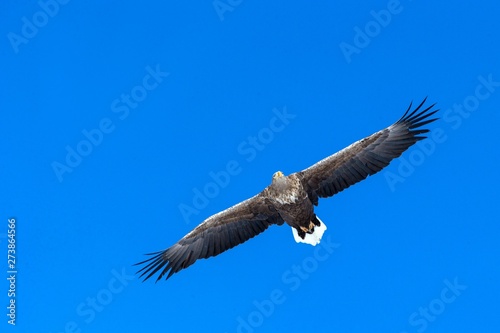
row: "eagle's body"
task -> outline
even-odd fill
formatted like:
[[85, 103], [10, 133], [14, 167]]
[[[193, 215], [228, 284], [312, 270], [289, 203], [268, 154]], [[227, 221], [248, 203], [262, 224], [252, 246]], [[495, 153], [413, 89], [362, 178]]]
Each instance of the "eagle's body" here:
[[263, 192], [264, 195], [275, 208], [284, 221], [292, 227], [299, 229], [304, 228], [308, 228], [309, 222], [313, 220], [314, 211], [313, 206], [297, 175], [293, 174], [289, 176], [284, 176], [282, 172], [278, 171], [273, 177], [272, 184], [266, 188]]
[[281, 171], [275, 173], [270, 185], [257, 195], [208, 218], [170, 248], [153, 254], [154, 256], [138, 264], [146, 264], [140, 271], [147, 279], [160, 270], [158, 280], [168, 273], [167, 277], [193, 264], [197, 259], [215, 256], [257, 235], [273, 224], [281, 225], [285, 222], [292, 227], [293, 234], [296, 241], [316, 245], [327, 228], [314, 212], [314, 206], [318, 206], [318, 198], [331, 196], [377, 172], [389, 164], [391, 160], [399, 156], [412, 145], [425, 137], [419, 135], [429, 131], [418, 128], [436, 120], [428, 118], [437, 111], [430, 111], [434, 105], [419, 112], [425, 101], [425, 99], [416, 109], [409, 113], [412, 104], [401, 119], [392, 125], [367, 137], [328, 157], [302, 171], [285, 176]]

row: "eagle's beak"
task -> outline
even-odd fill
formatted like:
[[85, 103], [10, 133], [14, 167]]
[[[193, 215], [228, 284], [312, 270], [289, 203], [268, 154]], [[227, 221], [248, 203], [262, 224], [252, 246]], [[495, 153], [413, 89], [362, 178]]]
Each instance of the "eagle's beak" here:
[[283, 172], [279, 171], [278, 171], [274, 173], [272, 179], [273, 177], [273, 180], [284, 176]]

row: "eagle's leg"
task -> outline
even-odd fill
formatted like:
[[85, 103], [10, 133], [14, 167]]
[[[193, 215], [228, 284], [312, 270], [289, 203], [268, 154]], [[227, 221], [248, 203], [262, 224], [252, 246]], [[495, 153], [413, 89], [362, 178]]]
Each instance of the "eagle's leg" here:
[[320, 226], [321, 224], [317, 219], [315, 215], [312, 221], [310, 221], [308, 227], [301, 226], [300, 229], [304, 232], [308, 234], [310, 234], [314, 233], [314, 227], [316, 226]]
[[313, 218], [311, 222], [316, 226], [320, 226], [321, 224], [321, 223], [318, 219], [315, 213], [313, 216]]
[[302, 229], [302, 226], [301, 229], [296, 229], [299, 237], [302, 239], [304, 239], [306, 234]]

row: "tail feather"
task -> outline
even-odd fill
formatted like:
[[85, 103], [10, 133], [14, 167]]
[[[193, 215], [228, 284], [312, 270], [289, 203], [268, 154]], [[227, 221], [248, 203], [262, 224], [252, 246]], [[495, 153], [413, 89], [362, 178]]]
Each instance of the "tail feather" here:
[[[313, 229], [312, 233], [305, 233], [301, 231], [300, 230], [301, 235], [299, 235], [299, 232], [293, 226], [292, 229], [291, 227], [294, 238], [297, 243], [304, 243], [309, 244], [315, 246], [320, 243], [322, 237], [324, 233], [327, 228], [325, 224], [316, 216], [317, 221], [312, 222], [316, 225]], [[319, 226], [318, 224], [319, 221]], [[303, 237], [301, 236], [304, 235]]]

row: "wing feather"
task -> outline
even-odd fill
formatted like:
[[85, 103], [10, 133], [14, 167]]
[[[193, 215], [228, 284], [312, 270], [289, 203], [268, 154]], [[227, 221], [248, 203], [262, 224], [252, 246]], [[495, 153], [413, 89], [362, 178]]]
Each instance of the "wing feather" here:
[[416, 142], [426, 137], [421, 135], [430, 131], [420, 128], [438, 119], [436, 118], [429, 118], [439, 110], [433, 110], [435, 103], [424, 109], [425, 99], [411, 112], [412, 103], [408, 108], [403, 116], [394, 124], [361, 140], [356, 142], [335, 154], [328, 157], [308, 168], [297, 173], [313, 204], [318, 205], [318, 197], [329, 197], [378, 172], [388, 165], [391, 161], [399, 156]]
[[137, 264], [143, 266], [138, 272], [146, 280], [158, 273], [157, 281], [166, 275], [166, 279], [183, 269], [187, 268], [199, 259], [215, 256], [233, 247], [242, 243], [264, 231], [272, 224], [280, 224], [284, 222], [275, 209], [267, 201], [263, 195], [259, 194], [207, 219], [171, 247], [163, 251], [151, 253], [151, 257]]

